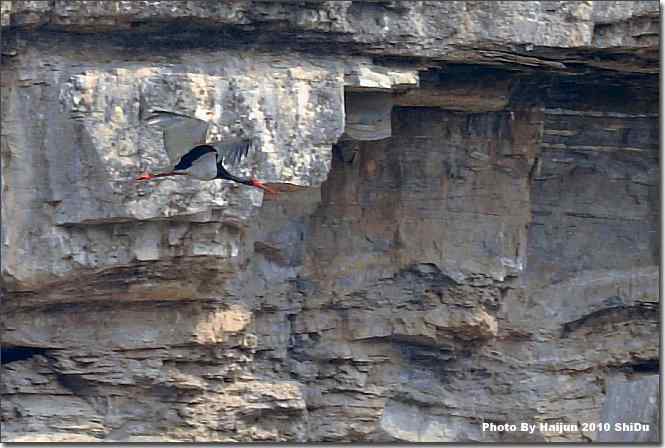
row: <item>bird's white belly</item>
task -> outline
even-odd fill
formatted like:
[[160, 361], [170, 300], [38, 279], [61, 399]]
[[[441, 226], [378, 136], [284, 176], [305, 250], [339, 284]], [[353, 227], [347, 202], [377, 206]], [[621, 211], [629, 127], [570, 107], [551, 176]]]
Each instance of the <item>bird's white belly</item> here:
[[217, 165], [216, 167], [217, 160], [216, 153], [212, 152], [206, 154], [198, 159], [193, 163], [191, 168], [187, 171], [191, 176], [200, 180], [211, 180], [215, 178], [217, 174]]

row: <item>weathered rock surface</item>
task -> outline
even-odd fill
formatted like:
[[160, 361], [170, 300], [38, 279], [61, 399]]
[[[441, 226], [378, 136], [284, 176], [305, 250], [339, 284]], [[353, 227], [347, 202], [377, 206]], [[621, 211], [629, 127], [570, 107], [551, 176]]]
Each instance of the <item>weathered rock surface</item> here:
[[660, 411], [658, 403], [659, 391], [659, 375], [652, 375], [638, 380], [628, 381], [622, 378], [612, 378], [609, 382], [607, 402], [604, 404], [601, 416], [602, 421], [607, 424], [604, 431], [600, 434], [598, 440], [602, 442], [648, 442], [660, 439]]
[[[631, 412], [632, 401], [622, 399], [643, 381], [654, 384], [659, 364], [659, 302], [658, 3], [649, 1], [435, 2], [365, 1], [323, 2], [2, 1], [2, 441], [384, 441], [603, 441], [609, 434], [579, 431], [483, 432], [482, 423], [575, 423], [638, 417], [656, 423], [658, 414]], [[159, 131], [142, 121], [154, 109], [169, 110], [212, 121], [218, 136], [253, 136], [262, 146], [234, 170], [262, 178], [284, 192], [278, 198], [222, 181], [167, 180], [137, 186], [130, 181], [140, 171], [168, 166]], [[658, 431], [626, 434], [624, 440], [655, 441]], [[639, 388], [648, 401], [653, 389]]]

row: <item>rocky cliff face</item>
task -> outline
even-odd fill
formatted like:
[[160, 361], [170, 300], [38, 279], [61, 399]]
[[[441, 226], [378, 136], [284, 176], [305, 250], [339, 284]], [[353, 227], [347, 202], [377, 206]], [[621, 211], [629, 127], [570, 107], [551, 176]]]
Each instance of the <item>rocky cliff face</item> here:
[[[592, 431], [539, 430], [532, 433], [482, 431], [482, 423], [578, 423], [630, 417], [619, 398], [631, 380], [653, 381], [659, 366], [659, 304], [658, 3], [649, 1], [417, 2], [382, 1], [298, 2], [47, 1], [2, 1], [2, 441], [608, 441], [613, 436]], [[154, 109], [169, 110], [212, 121], [219, 136], [254, 136], [262, 146], [234, 170], [265, 179], [284, 192], [276, 197], [225, 182], [180, 179], [136, 185], [128, 181], [140, 171], [168, 165], [159, 132], [142, 121]], [[637, 417], [656, 423], [657, 413], [641, 412]]]

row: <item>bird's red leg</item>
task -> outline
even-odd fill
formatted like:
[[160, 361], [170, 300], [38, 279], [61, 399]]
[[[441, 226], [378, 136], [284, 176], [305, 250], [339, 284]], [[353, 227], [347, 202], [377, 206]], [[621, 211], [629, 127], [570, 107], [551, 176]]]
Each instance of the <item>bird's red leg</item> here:
[[155, 178], [171, 176], [183, 175], [187, 175], [187, 173], [171, 172], [162, 173], [156, 174], [151, 174], [147, 172], [142, 175], [135, 180], [139, 181], [143, 181], [150, 180]]
[[266, 186], [261, 182], [255, 179], [251, 179], [251, 185], [255, 187], [263, 190], [267, 192], [268, 193], [277, 195], [279, 193], [278, 192]]

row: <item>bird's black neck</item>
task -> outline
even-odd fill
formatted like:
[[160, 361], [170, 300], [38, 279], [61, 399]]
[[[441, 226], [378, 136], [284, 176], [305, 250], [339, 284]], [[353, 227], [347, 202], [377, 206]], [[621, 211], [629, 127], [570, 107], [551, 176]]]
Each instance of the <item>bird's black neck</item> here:
[[247, 185], [251, 185], [252, 182], [252, 178], [242, 178], [235, 176], [230, 173], [223, 167], [221, 163], [217, 163], [217, 174], [216, 178], [230, 180], [239, 183]]

